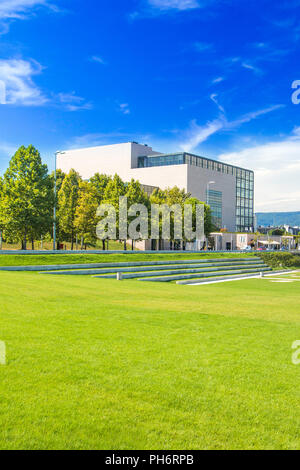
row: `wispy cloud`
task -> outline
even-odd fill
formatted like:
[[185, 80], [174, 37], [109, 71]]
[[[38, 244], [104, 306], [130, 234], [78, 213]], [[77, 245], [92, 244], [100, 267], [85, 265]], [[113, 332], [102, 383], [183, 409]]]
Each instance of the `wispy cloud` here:
[[10, 60], [0, 60], [0, 79], [2, 86], [2, 104], [26, 106], [41, 106], [48, 102], [48, 98], [44, 94], [40, 88], [33, 82], [33, 76], [38, 75], [42, 72], [43, 68], [38, 62], [32, 60], [28, 61], [19, 59], [12, 59]]
[[87, 110], [92, 109], [92, 104], [88, 102], [86, 102], [85, 98], [76, 95], [75, 91], [68, 93], [61, 93], [57, 94], [59, 102], [69, 111]]
[[270, 113], [283, 108], [286, 106], [284, 105], [280, 104], [278, 105], [270, 106], [270, 107], [260, 110], [248, 113], [242, 116], [236, 120], [229, 122], [228, 122], [226, 127], [228, 130], [239, 127], [240, 126], [245, 123], [247, 123], [259, 117]]
[[106, 63], [102, 58], [102, 57], [95, 55], [89, 58], [91, 59], [88, 59], [92, 62], [95, 62], [100, 64], [102, 65], [106, 65]]
[[186, 151], [195, 151], [199, 145], [207, 140], [211, 136], [221, 131], [231, 131], [234, 129], [238, 128], [242, 125], [256, 119], [261, 116], [279, 109], [283, 107], [283, 105], [277, 105], [246, 114], [237, 119], [229, 122], [223, 113], [219, 118], [209, 122], [202, 126], [198, 125], [196, 120], [191, 121], [189, 128], [181, 133], [179, 144], [180, 149]]
[[251, 59], [245, 59], [241, 57], [231, 57], [227, 58], [223, 61], [225, 69], [230, 69], [230, 70], [234, 67], [241, 67], [247, 70], [252, 72], [257, 75], [263, 75], [264, 73], [262, 69], [258, 66], [257, 67], [257, 62], [262, 61], [262, 58], [260, 58], [256, 51], [255, 57]]
[[255, 74], [260, 75], [263, 73], [261, 69], [251, 64], [246, 62], [242, 62], [242, 67], [248, 70], [250, 70], [254, 72]]
[[292, 135], [279, 142], [271, 142], [261, 145], [249, 147], [236, 152], [226, 153], [218, 156], [219, 159], [228, 163], [244, 167], [250, 167], [255, 170], [256, 186], [256, 211], [290, 211], [299, 210], [300, 191], [299, 186], [300, 162], [299, 163], [300, 145], [300, 137], [299, 128], [296, 128]]
[[217, 106], [220, 111], [224, 114], [225, 112], [224, 107], [220, 105], [217, 98], [219, 96], [216, 94], [212, 94], [211, 93], [210, 98]]
[[138, 9], [129, 14], [129, 18], [132, 22], [137, 19], [149, 16], [154, 16], [160, 14], [164, 14], [174, 12], [179, 12], [190, 11], [201, 8], [205, 6], [215, 0], [140, 0]]
[[50, 94], [49, 96], [35, 83], [34, 78], [42, 73], [44, 68], [41, 64], [34, 60], [12, 59], [0, 60], [0, 105], [28, 106], [55, 106], [59, 105], [69, 111], [76, 111], [82, 109], [91, 109], [92, 105], [83, 98], [79, 96], [77, 96], [75, 92], [67, 93]]
[[152, 7], [161, 10], [165, 11], [166, 10], [181, 10], [179, 11], [189, 10], [193, 9], [200, 8], [201, 4], [198, 0], [148, 0], [148, 4]]
[[220, 83], [226, 79], [223, 77], [218, 77], [212, 80], [212, 84], [216, 84]]
[[123, 103], [119, 105], [119, 109], [121, 112], [122, 113], [126, 115], [130, 114], [130, 108], [128, 103]]
[[31, 14], [39, 7], [44, 7], [49, 9], [53, 11], [60, 11], [54, 4], [49, 2], [49, 0], [1, 0], [0, 5], [0, 23], [1, 27], [0, 34], [5, 34], [8, 30], [10, 21], [21, 19], [26, 19]]
[[184, 132], [180, 144], [179, 142], [179, 147], [181, 150], [189, 152], [195, 150], [198, 146], [200, 144], [204, 142], [212, 135], [218, 132], [224, 127], [224, 123], [222, 119], [217, 119], [210, 122], [203, 126], [198, 125], [196, 120], [191, 121], [189, 128]]

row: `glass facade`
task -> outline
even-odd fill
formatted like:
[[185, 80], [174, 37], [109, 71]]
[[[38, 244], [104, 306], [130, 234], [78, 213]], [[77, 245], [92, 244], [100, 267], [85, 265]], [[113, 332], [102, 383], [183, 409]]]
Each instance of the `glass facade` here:
[[[183, 153], [166, 154], [155, 156], [144, 156], [138, 157], [138, 168], [145, 168], [149, 167], [186, 164], [233, 176], [236, 178], [236, 231], [243, 232], [249, 232], [254, 230], [254, 174], [252, 171], [244, 169], [231, 165], [199, 156], [183, 152]], [[216, 193], [218, 191], [211, 191]]]
[[210, 207], [211, 209], [212, 219], [212, 223], [219, 229], [223, 228], [222, 227], [222, 207], [223, 209], [222, 200], [222, 192], [211, 190], [210, 190], [206, 192], [206, 197], [207, 203]]
[[237, 182], [236, 193], [237, 194], [236, 201], [236, 230], [239, 232], [248, 232], [254, 230], [254, 174], [253, 172], [241, 169], [238, 169], [236, 181]]
[[145, 157], [138, 157], [138, 168], [142, 168], [158, 166], [176, 165], [185, 163], [184, 154], [175, 154], [173, 155], [169, 155]]

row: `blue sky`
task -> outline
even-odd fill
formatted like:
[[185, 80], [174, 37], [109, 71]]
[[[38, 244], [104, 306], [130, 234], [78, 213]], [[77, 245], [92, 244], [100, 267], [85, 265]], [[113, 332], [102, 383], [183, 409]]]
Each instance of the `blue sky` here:
[[134, 140], [151, 145], [155, 150], [166, 152], [185, 150], [251, 168], [256, 171], [256, 209], [260, 211], [300, 210], [300, 107], [292, 103], [292, 82], [300, 78], [298, 62], [300, 38], [300, 1], [239, 0], [0, 0], [0, 147], [0, 174], [6, 169], [10, 157], [20, 145], [34, 144], [40, 151], [49, 168], [53, 168], [52, 154], [56, 149], [99, 145]]

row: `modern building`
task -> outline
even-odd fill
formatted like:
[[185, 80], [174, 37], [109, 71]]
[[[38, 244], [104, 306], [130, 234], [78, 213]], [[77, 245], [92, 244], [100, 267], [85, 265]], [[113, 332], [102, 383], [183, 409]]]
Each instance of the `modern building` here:
[[69, 150], [58, 155], [57, 167], [66, 172], [75, 169], [84, 179], [88, 179], [97, 172], [109, 175], [117, 174], [125, 181], [138, 180], [143, 186], [165, 188], [176, 186], [187, 191], [200, 200], [206, 202], [211, 206], [214, 224], [220, 228], [225, 228], [229, 231], [250, 232], [254, 231], [254, 175], [253, 171], [185, 152], [166, 154], [153, 151], [151, 147], [133, 142], [128, 143], [73, 150]]

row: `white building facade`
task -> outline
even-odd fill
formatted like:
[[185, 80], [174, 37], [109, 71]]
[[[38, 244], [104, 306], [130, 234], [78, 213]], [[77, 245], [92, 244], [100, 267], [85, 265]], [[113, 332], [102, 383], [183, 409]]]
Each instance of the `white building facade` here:
[[156, 187], [163, 189], [176, 186], [185, 190], [201, 201], [206, 202], [211, 206], [213, 221], [218, 228], [226, 228], [230, 231], [249, 232], [254, 231], [254, 175], [253, 171], [237, 167], [203, 157], [184, 152], [165, 154], [154, 151], [151, 147], [134, 142], [65, 151], [57, 157], [57, 167], [67, 173], [72, 169], [76, 170], [86, 181], [96, 173], [111, 175], [118, 174], [124, 181], [137, 180], [144, 185]]

